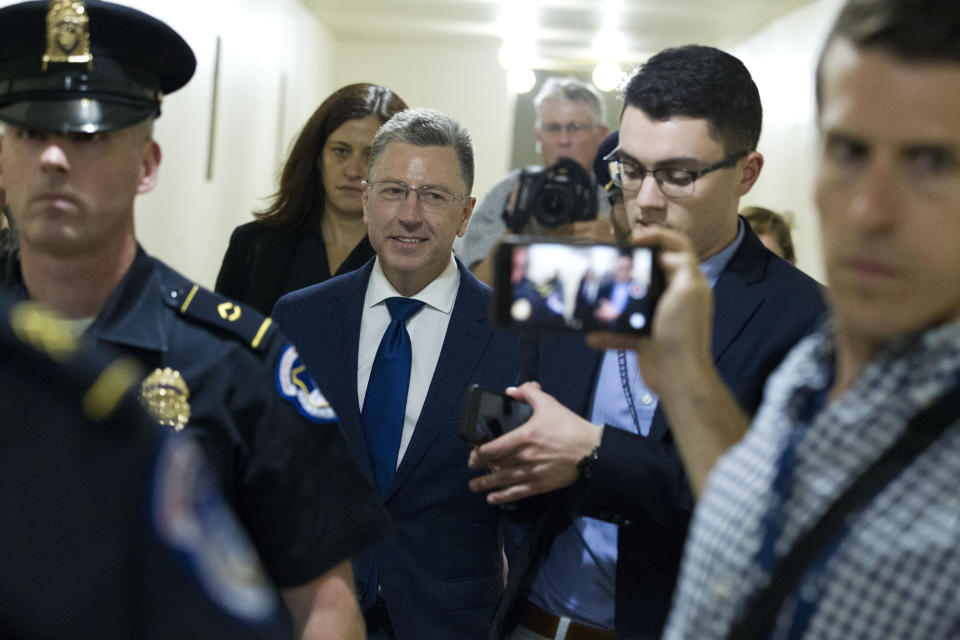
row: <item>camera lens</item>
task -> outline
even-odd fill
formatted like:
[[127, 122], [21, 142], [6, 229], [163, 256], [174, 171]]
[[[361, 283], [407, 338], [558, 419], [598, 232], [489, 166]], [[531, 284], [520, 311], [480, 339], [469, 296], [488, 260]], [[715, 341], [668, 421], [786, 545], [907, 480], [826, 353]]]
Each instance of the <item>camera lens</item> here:
[[555, 227], [561, 224], [575, 219], [573, 214], [574, 198], [567, 184], [546, 183], [537, 199], [537, 220], [543, 225], [549, 227]]

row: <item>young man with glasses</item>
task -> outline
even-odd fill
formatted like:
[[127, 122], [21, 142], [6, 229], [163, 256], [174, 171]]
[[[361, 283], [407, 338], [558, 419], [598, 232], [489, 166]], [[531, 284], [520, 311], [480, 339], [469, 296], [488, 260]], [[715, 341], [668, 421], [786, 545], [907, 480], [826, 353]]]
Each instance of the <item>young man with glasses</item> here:
[[503, 588], [502, 536], [499, 515], [466, 487], [473, 474], [466, 466], [469, 449], [458, 436], [464, 392], [471, 383], [502, 390], [517, 379], [516, 341], [492, 332], [487, 319], [489, 292], [452, 253], [453, 238], [463, 233], [476, 201], [470, 194], [474, 172], [474, 149], [467, 130], [448, 117], [430, 109], [401, 111], [379, 129], [371, 148], [369, 177], [363, 185], [362, 204], [370, 241], [377, 255], [363, 268], [280, 298], [272, 316], [299, 345], [305, 365], [325, 364], [318, 380], [341, 419], [341, 424], [363, 469], [376, 484], [395, 525], [392, 537], [374, 551], [354, 558], [354, 575], [371, 638], [486, 638], [495, 604]]
[[[609, 133], [608, 127], [604, 125], [605, 115], [604, 105], [595, 90], [585, 83], [572, 77], [549, 77], [534, 99], [536, 115], [535, 132], [537, 150], [541, 155], [543, 168], [550, 167], [563, 157], [575, 160], [591, 175], [598, 147]], [[480, 277], [488, 280], [488, 263], [480, 267], [506, 230], [502, 214], [520, 182], [521, 169], [516, 169], [491, 188], [479, 202], [464, 236], [453, 243], [456, 254]], [[609, 218], [610, 205], [602, 184], [596, 186], [599, 219]]]
[[[514, 395], [534, 406], [533, 418], [525, 425], [473, 451], [470, 466], [492, 470], [470, 484], [475, 491], [491, 491], [487, 500], [496, 505], [552, 491], [523, 505], [520, 511], [535, 519], [520, 559], [511, 569], [510, 583], [495, 624], [495, 635], [520, 639], [567, 637], [622, 638], [659, 638], [666, 618], [693, 503], [691, 490], [658, 398], [643, 378], [659, 372], [640, 370], [634, 352], [620, 350], [592, 351], [581, 338], [543, 336], [521, 343], [522, 378], [540, 383], [523, 385]], [[629, 219], [635, 233], [652, 227], [672, 229], [690, 238], [702, 271], [714, 290], [716, 302], [712, 334], [712, 359], [746, 413], [755, 411], [767, 376], [786, 353], [811, 327], [824, 308], [818, 284], [768, 251], [738, 216], [739, 200], [756, 182], [764, 161], [756, 149], [762, 123], [759, 93], [745, 66], [735, 57], [710, 47], [689, 46], [662, 51], [644, 64], [626, 86], [616, 158]]]

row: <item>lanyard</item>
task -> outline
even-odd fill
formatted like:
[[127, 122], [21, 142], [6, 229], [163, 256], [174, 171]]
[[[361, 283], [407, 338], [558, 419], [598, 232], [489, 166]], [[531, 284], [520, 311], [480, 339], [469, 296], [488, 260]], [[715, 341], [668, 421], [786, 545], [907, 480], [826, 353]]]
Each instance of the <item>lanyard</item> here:
[[[801, 416], [800, 423], [788, 433], [786, 443], [777, 460], [775, 474], [772, 485], [773, 500], [762, 520], [764, 534], [759, 548], [755, 556], [755, 562], [769, 577], [777, 569], [778, 560], [775, 556], [775, 545], [781, 534], [785, 520], [785, 506], [791, 496], [797, 451], [805, 436], [814, 416], [826, 403], [827, 389], [812, 394]], [[788, 640], [798, 640], [802, 638], [815, 612], [824, 587], [823, 573], [827, 564], [846, 532], [845, 526], [826, 550], [806, 572], [798, 590], [798, 600], [787, 636]]]
[[639, 435], [641, 432], [637, 410], [630, 387], [627, 370], [626, 357], [626, 352], [623, 350], [617, 350], [617, 357], [620, 379], [624, 393], [636, 431]]

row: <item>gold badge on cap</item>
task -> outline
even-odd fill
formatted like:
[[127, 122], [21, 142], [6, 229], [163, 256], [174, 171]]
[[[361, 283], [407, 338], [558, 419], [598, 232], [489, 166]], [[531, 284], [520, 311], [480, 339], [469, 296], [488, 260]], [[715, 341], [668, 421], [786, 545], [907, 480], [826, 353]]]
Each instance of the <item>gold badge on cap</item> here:
[[47, 48], [42, 60], [42, 70], [46, 70], [49, 63], [84, 63], [92, 69], [92, 55], [90, 50], [89, 19], [85, 2], [73, 0], [50, 0], [46, 19], [47, 35]]
[[152, 417], [162, 425], [172, 427], [178, 431], [182, 430], [190, 420], [189, 390], [180, 373], [170, 368], [158, 368], [148, 375], [141, 384], [140, 397], [141, 403]]

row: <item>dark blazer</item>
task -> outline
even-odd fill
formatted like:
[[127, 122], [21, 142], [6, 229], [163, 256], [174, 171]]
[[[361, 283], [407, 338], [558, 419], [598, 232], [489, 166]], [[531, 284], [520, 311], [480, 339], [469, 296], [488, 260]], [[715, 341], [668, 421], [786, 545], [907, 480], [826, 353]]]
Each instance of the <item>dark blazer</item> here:
[[366, 235], [346, 258], [335, 274], [330, 273], [327, 254], [322, 233], [318, 225], [313, 229], [295, 230], [267, 226], [257, 220], [236, 227], [233, 232], [216, 281], [215, 291], [250, 305], [265, 315], [269, 315], [278, 298], [284, 294], [327, 280], [333, 275], [339, 275], [362, 267], [375, 253]]
[[578, 326], [584, 330], [594, 329], [597, 325], [597, 321], [594, 315], [597, 308], [598, 303], [601, 298], [600, 294], [599, 283], [598, 284], [596, 293], [592, 299], [588, 296], [587, 291], [588, 282], [584, 277], [579, 283], [575, 301], [573, 316], [574, 320], [579, 322]]
[[[546, 495], [520, 509], [530, 518], [530, 533], [511, 567], [510, 584], [498, 610], [492, 637], [499, 638], [515, 625], [520, 606], [554, 538], [574, 514], [590, 516], [619, 524], [615, 619], [616, 638], [660, 638], [670, 605], [694, 500], [663, 411], [657, 407], [648, 438], [615, 428], [604, 428], [597, 464], [590, 480], [578, 483], [566, 491]], [[819, 284], [766, 249], [746, 224], [744, 239], [714, 286], [715, 307], [712, 344], [716, 367], [745, 412], [754, 413], [759, 405], [765, 380], [793, 345], [812, 328], [825, 308]], [[538, 380], [545, 391], [582, 416], [589, 418], [602, 354], [588, 348], [581, 337], [545, 336], [521, 344], [522, 378]]]
[[[394, 522], [394, 536], [375, 550], [383, 594], [398, 639], [447, 638], [487, 638], [493, 610], [503, 588], [500, 513], [485, 503], [484, 496], [469, 492], [467, 482], [477, 474], [466, 467], [470, 448], [458, 436], [465, 389], [473, 383], [501, 390], [515, 382], [518, 368], [516, 339], [492, 331], [486, 318], [490, 289], [475, 278], [459, 261], [460, 285], [441, 353], [411, 442], [383, 499]], [[361, 269], [280, 298], [272, 315], [299, 349], [303, 362], [312, 370], [322, 391], [338, 413], [347, 439], [372, 483], [373, 475], [368, 447], [363, 432], [356, 380], [362, 305], [373, 264], [373, 260]], [[354, 571], [362, 608], [374, 603], [376, 585], [367, 584], [374, 552], [354, 558]]]

